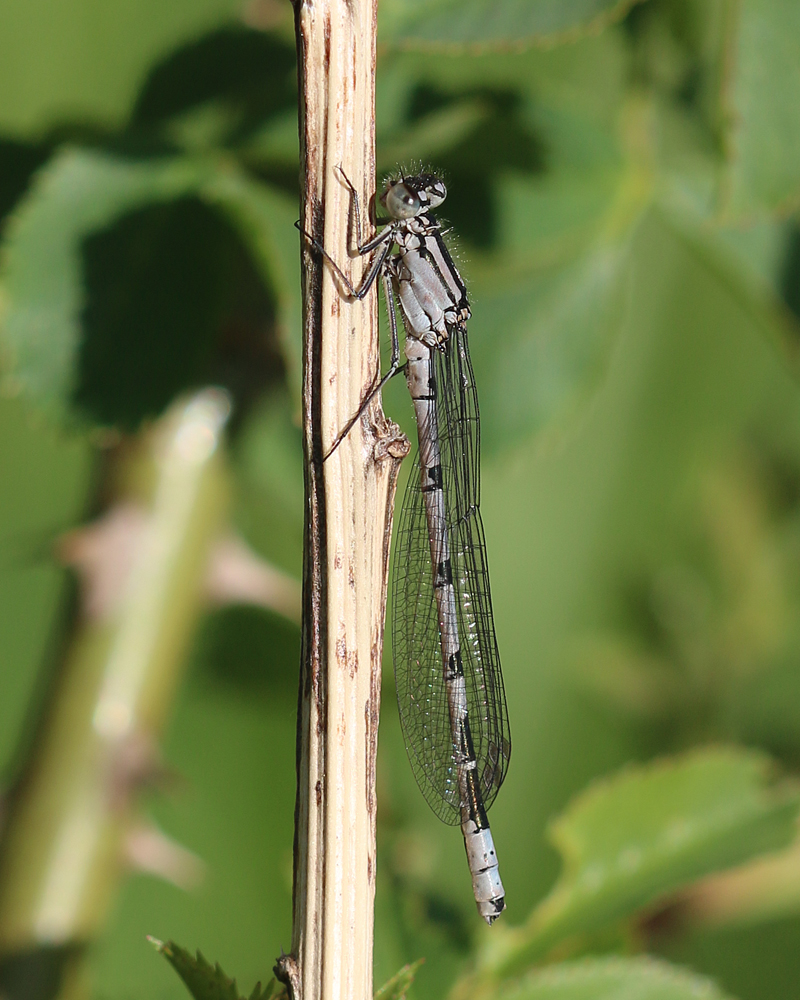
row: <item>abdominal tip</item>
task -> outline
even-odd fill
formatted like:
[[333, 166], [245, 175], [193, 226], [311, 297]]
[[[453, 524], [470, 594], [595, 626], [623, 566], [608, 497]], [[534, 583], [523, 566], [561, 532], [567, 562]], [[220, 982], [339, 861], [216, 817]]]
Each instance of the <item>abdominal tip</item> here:
[[492, 900], [483, 905], [487, 908], [479, 907], [481, 914], [488, 925], [492, 925], [497, 918], [501, 915], [505, 908], [505, 896], [500, 897]]

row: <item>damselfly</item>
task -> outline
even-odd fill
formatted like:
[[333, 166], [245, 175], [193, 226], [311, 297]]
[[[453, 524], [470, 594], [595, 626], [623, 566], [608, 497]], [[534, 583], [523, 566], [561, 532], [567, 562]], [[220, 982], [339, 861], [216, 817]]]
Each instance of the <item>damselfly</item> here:
[[[393, 577], [393, 642], [395, 675], [401, 722], [412, 770], [429, 805], [443, 822], [461, 825], [479, 913], [491, 924], [503, 910], [506, 902], [487, 814], [506, 774], [511, 751], [508, 715], [493, 620], [483, 527], [479, 509], [479, 412], [465, 325], [471, 316], [465, 286], [445, 243], [442, 228], [432, 213], [445, 199], [447, 190], [441, 179], [427, 172], [389, 180], [380, 199], [390, 217], [377, 223], [385, 227], [372, 240], [362, 243], [358, 194], [342, 173], [352, 195], [359, 255], [375, 254], [361, 285], [355, 289], [319, 243], [312, 241], [328, 260], [350, 295], [362, 299], [380, 276], [388, 307], [392, 351], [390, 368], [334, 442], [329, 454], [335, 449], [378, 390], [397, 372], [404, 369], [418, 426], [419, 451], [403, 502]], [[405, 331], [405, 365], [401, 366], [395, 303], [399, 305]]]

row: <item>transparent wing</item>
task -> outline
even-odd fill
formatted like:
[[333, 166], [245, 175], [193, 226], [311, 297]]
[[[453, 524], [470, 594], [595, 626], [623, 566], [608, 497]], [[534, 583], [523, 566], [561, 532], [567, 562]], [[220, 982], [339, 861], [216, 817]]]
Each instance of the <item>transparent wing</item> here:
[[[479, 412], [464, 326], [452, 329], [444, 351], [435, 354], [436, 410], [442, 465], [446, 518], [471, 732], [484, 804], [488, 808], [494, 800], [507, 771], [511, 748], [507, 709], [493, 620], [484, 535], [479, 509]], [[446, 823], [459, 824], [461, 815], [456, 769], [456, 748], [452, 739], [433, 579], [427, 521], [417, 458], [407, 487], [400, 519], [393, 577], [393, 641], [396, 683], [401, 721], [411, 766], [421, 790], [436, 815]]]
[[511, 751], [510, 731], [507, 707], [493, 618], [485, 538], [480, 512], [480, 436], [478, 403], [465, 326], [461, 325], [452, 331], [445, 351], [437, 356], [437, 381], [442, 386], [437, 401], [445, 499], [464, 668], [470, 713], [470, 724], [485, 808], [492, 804], [507, 772]]
[[452, 736], [444, 678], [440, 633], [434, 589], [427, 521], [420, 483], [419, 458], [417, 454], [406, 490], [399, 525], [393, 571], [393, 618], [392, 631], [395, 679], [401, 723], [409, 759], [417, 782], [426, 800], [439, 818], [450, 825], [460, 823], [460, 805]]

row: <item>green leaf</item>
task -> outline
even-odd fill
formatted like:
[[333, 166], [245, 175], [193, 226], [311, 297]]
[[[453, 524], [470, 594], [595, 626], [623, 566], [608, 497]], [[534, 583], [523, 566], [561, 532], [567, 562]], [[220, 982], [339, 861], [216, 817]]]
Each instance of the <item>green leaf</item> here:
[[158, 0], [142, 0], [135, 7], [120, 0], [108, 0], [99, 6], [92, 0], [72, 0], [67, 8], [57, 0], [42, 0], [37, 5], [0, 3], [0, 127], [6, 132], [40, 133], [55, 121], [82, 119], [94, 123], [123, 124], [151, 62], [183, 41], [241, 13], [240, 0], [175, 0], [167, 5]]
[[294, 224], [298, 216], [298, 206], [294, 200], [232, 169], [215, 172], [198, 192], [202, 197], [225, 213], [249, 249], [264, 280], [271, 288], [277, 301], [281, 340], [289, 372], [289, 383], [295, 402], [299, 404], [302, 359], [300, 273], [300, 258], [297, 233]]
[[83, 303], [80, 250], [83, 237], [110, 224], [115, 218], [146, 203], [173, 198], [198, 185], [197, 167], [189, 162], [131, 163], [95, 153], [68, 150], [55, 158], [39, 175], [34, 187], [9, 220], [2, 277], [4, 308], [2, 329], [3, 348], [13, 387], [35, 398], [46, 410], [64, 411], [75, 386], [75, 367], [80, 337], [80, 314]]
[[[185, 983], [194, 1000], [244, 1000], [234, 979], [229, 979], [217, 963], [212, 967], [198, 950], [195, 958], [187, 951], [173, 942], [163, 942], [153, 937], [147, 937], [158, 952], [164, 955]], [[375, 1000], [404, 1000], [424, 959], [420, 959], [403, 967], [374, 994]], [[248, 1000], [270, 1000], [286, 993], [284, 988], [273, 977], [263, 989], [260, 983], [256, 984]]]
[[381, 5], [380, 37], [382, 41], [424, 45], [474, 45], [518, 48], [521, 44], [544, 46], [575, 40], [586, 34], [595, 33], [624, 16], [636, 0], [530, 0], [522, 4], [514, 0], [388, 0]]
[[576, 115], [554, 110], [540, 116], [547, 126], [545, 133], [552, 168], [540, 177], [507, 176], [499, 184], [499, 226], [504, 254], [475, 268], [471, 346], [479, 378], [485, 447], [508, 447], [516, 438], [572, 416], [600, 381], [625, 316], [631, 243], [651, 194], [647, 176], [632, 156], [627, 159], [611, 135]]
[[487, 449], [507, 447], [522, 435], [570, 417], [600, 381], [623, 319], [625, 263], [629, 260], [626, 245], [597, 246], [569, 264], [545, 269], [503, 293], [475, 297], [472, 350], [480, 377], [483, 441]]
[[723, 95], [728, 129], [727, 144], [730, 163], [727, 180], [727, 211], [735, 217], [760, 215], [793, 205], [800, 199], [800, 6], [793, 0], [743, 0], [733, 8], [739, 12], [730, 39], [731, 51], [729, 59], [732, 69], [727, 92]]
[[590, 959], [560, 964], [528, 976], [511, 990], [502, 992], [503, 1000], [726, 1000], [727, 996], [710, 980], [648, 957], [627, 959], [617, 958]]
[[548, 897], [534, 911], [524, 928], [510, 936], [494, 971], [504, 976], [519, 972], [565, 938], [590, 932], [626, 917], [666, 893], [711, 872], [731, 867], [753, 856], [787, 845], [795, 834], [800, 796], [795, 788], [771, 785], [769, 759], [760, 753], [715, 747], [629, 769], [579, 795], [550, 829], [550, 837], [563, 859], [563, 873]]
[[[198, 950], [194, 958], [190, 953], [173, 942], [162, 942], [152, 937], [147, 939], [164, 955], [184, 982], [194, 1000], [246, 1000], [240, 993], [235, 980], [227, 977], [218, 964], [211, 966]], [[269, 1000], [281, 990], [273, 977], [263, 990], [260, 983], [256, 984], [248, 1000]]]
[[2, 338], [7, 390], [24, 392], [51, 416], [66, 419], [78, 384], [77, 367], [82, 336], [81, 315], [85, 304], [81, 249], [88, 236], [111, 225], [125, 214], [148, 205], [193, 195], [226, 214], [250, 251], [262, 279], [275, 293], [291, 367], [299, 383], [299, 335], [291, 336], [289, 330], [299, 330], [299, 289], [296, 234], [291, 224], [295, 214], [287, 199], [243, 176], [226, 161], [184, 158], [132, 161], [94, 151], [71, 149], [61, 152], [39, 175], [32, 189], [9, 220], [2, 273]]
[[[376, 119], [378, 146], [387, 141], [393, 144], [403, 130], [429, 122], [434, 128], [436, 112], [452, 106], [438, 102], [419, 106], [419, 92], [429, 97], [431, 88], [470, 111], [485, 103], [486, 96], [495, 93], [519, 95], [529, 125], [548, 109], [568, 111], [598, 128], [615, 129], [618, 124], [620, 105], [625, 96], [629, 71], [629, 46], [623, 31], [613, 30], [584, 38], [573, 45], [521, 51], [489, 51], [464, 58], [456, 56], [433, 60], [428, 53], [405, 48], [391, 53], [379, 63], [376, 85]], [[429, 154], [415, 148], [412, 157], [439, 155], [440, 144]], [[454, 132], [453, 138], [457, 143], [461, 137], [451, 124], [440, 122], [444, 130]], [[484, 157], [485, 151], [472, 149], [470, 159]], [[552, 163], [548, 149], [547, 165]], [[574, 132], [567, 139], [575, 141]]]
[[405, 1000], [406, 995], [414, 980], [418, 970], [425, 960], [420, 959], [413, 963], [410, 963], [401, 968], [397, 973], [375, 992], [373, 1000]]

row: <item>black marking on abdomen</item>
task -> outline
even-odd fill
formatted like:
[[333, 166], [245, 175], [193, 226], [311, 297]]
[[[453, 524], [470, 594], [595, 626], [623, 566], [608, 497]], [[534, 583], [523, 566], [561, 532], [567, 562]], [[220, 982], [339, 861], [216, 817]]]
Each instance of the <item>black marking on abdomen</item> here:
[[449, 558], [438, 563], [436, 580], [434, 586], [437, 589], [445, 586], [452, 585], [452, 568], [451, 561]]
[[443, 476], [441, 463], [430, 467], [423, 470], [427, 481], [421, 485], [422, 492], [431, 492], [438, 489], [442, 489], [443, 483]]
[[[480, 788], [476, 769], [470, 769], [466, 771], [465, 778], [467, 789], [466, 811], [478, 830], [489, 829], [489, 823]], [[474, 760], [474, 752], [468, 722], [466, 722], [462, 731], [462, 752], [466, 753], [468, 747], [468, 751], [472, 756], [467, 760]]]
[[446, 680], [450, 681], [464, 676], [463, 663], [460, 650], [459, 650], [452, 654], [451, 654], [448, 660], [448, 669], [446, 677]]

